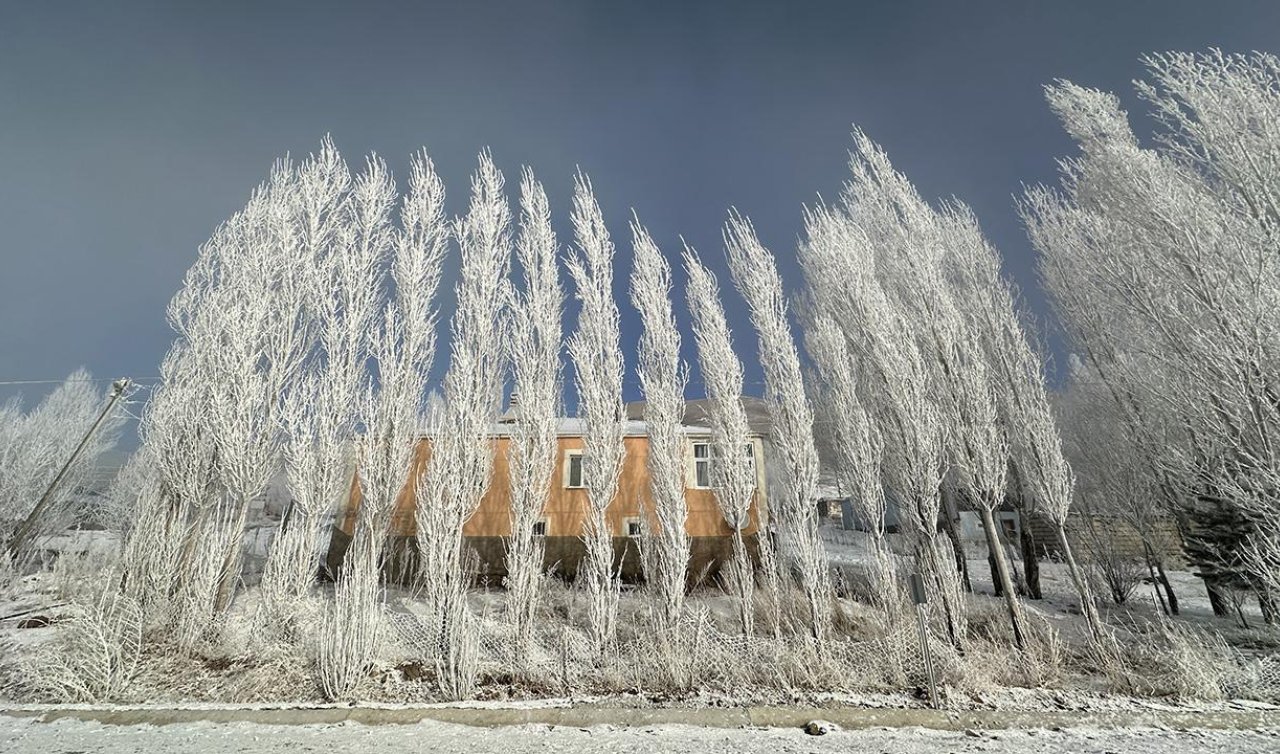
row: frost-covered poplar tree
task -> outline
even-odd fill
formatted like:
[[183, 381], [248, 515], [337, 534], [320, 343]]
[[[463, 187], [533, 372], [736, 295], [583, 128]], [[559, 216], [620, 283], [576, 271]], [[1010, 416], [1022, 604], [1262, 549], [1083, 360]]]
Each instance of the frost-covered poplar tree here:
[[511, 255], [510, 212], [504, 193], [504, 178], [488, 153], [482, 153], [473, 179], [469, 212], [454, 227], [461, 260], [452, 325], [451, 361], [443, 382], [444, 416], [433, 418], [430, 455], [424, 475], [419, 480], [415, 514], [419, 555], [418, 575], [438, 639], [443, 683], [454, 696], [462, 696], [474, 681], [464, 658], [464, 632], [469, 631], [466, 592], [474, 569], [464, 559], [463, 526], [479, 506], [492, 477], [495, 427], [502, 386], [504, 345], [503, 317]]
[[367, 417], [370, 382], [368, 370], [384, 315], [384, 268], [395, 236], [394, 213], [398, 195], [391, 174], [381, 159], [369, 158], [365, 171], [353, 181], [330, 143], [327, 148], [299, 171], [298, 185], [304, 209], [300, 212], [310, 267], [317, 349], [285, 405], [287, 440], [284, 459], [292, 501], [287, 518], [298, 517], [296, 522], [283, 522], [280, 563], [290, 562], [278, 575], [295, 590], [307, 582], [308, 563], [314, 564], [316, 530], [337, 498], [350, 491], [356, 430]]
[[[685, 246], [684, 263], [687, 276], [686, 298], [692, 317], [693, 330], [703, 382], [710, 405], [709, 418], [712, 430], [711, 479], [717, 504], [731, 531], [732, 555], [726, 569], [728, 586], [736, 596], [740, 623], [744, 636], [752, 636], [754, 627], [754, 571], [743, 532], [750, 524], [750, 510], [757, 491], [757, 471], [746, 449], [750, 441], [749, 425], [742, 403], [743, 367], [733, 348], [732, 338], [714, 275], [706, 268], [692, 248]], [[757, 537], [763, 547], [767, 534], [762, 521]]]
[[306, 300], [301, 291], [302, 265], [296, 265], [294, 178], [292, 166], [280, 162], [246, 205], [213, 233], [169, 307], [169, 317], [178, 337], [162, 368], [163, 381], [152, 398], [158, 408], [144, 424], [144, 440], [158, 443], [161, 486], [169, 495], [181, 489], [184, 496], [170, 500], [175, 520], [183, 523], [171, 531], [182, 539], [177, 568], [164, 566], [173, 575], [172, 606], [181, 644], [188, 647], [211, 627], [211, 619], [226, 608], [239, 575], [244, 525], [250, 505], [266, 485], [279, 455], [278, 408], [307, 348]]
[[877, 272], [899, 309], [905, 313], [920, 350], [952, 427], [949, 446], [950, 461], [963, 492], [980, 515], [993, 567], [993, 576], [1005, 598], [1015, 645], [1023, 647], [1025, 634], [1020, 605], [1010, 572], [1010, 564], [993, 512], [1003, 504], [1008, 483], [1009, 445], [997, 405], [1002, 386], [989, 368], [980, 330], [963, 314], [944, 272], [947, 261], [962, 245], [985, 242], [968, 214], [950, 206], [937, 211], [926, 203], [904, 175], [894, 169], [884, 152], [861, 132], [856, 132], [852, 163], [853, 178], [846, 188], [846, 201], [858, 207], [860, 221], [881, 239], [876, 248]]
[[[1155, 148], [1141, 146], [1115, 96], [1063, 82], [1048, 89], [1049, 102], [1080, 151], [1063, 164], [1062, 186], [1056, 191], [1040, 188], [1029, 191], [1023, 208], [1032, 240], [1041, 253], [1043, 278], [1075, 347], [1112, 392], [1136, 438], [1159, 438], [1171, 452], [1151, 453], [1157, 476], [1166, 475], [1181, 500], [1219, 501], [1249, 521], [1266, 522], [1280, 515], [1280, 457], [1274, 439], [1280, 431], [1280, 391], [1275, 376], [1280, 373], [1280, 257], [1274, 251], [1279, 214], [1276, 183], [1280, 136], [1274, 115], [1280, 108], [1280, 62], [1271, 54], [1234, 55], [1208, 54], [1171, 53], [1146, 59], [1151, 81], [1139, 84], [1139, 92], [1161, 123]], [[1183, 505], [1192, 538], [1214, 537], [1211, 521], [1198, 531], [1196, 506]], [[1266, 563], [1236, 565], [1242, 578], [1260, 580]], [[1280, 548], [1280, 541], [1259, 531], [1256, 536], [1262, 545]], [[1230, 537], [1204, 551], [1222, 551]]]
[[572, 216], [576, 249], [567, 264], [581, 305], [576, 329], [569, 343], [579, 401], [579, 412], [585, 422], [582, 476], [588, 499], [584, 525], [585, 554], [577, 575], [587, 594], [589, 622], [593, 651], [602, 657], [615, 638], [620, 582], [613, 569], [613, 532], [606, 513], [616, 494], [625, 453], [625, 409], [622, 400], [623, 359], [619, 343], [619, 315], [612, 288], [614, 247], [588, 179], [580, 174], [575, 182]]
[[288, 603], [305, 595], [314, 580], [328, 515], [351, 486], [353, 440], [368, 373], [369, 337], [380, 302], [379, 269], [385, 249], [357, 221], [370, 201], [380, 202], [384, 186], [372, 172], [361, 177], [353, 190], [349, 169], [330, 139], [326, 139], [318, 153], [299, 167], [297, 181], [300, 244], [304, 253], [298, 263], [308, 267], [305, 278], [317, 327], [318, 353], [313, 353], [282, 407], [282, 425], [286, 437], [283, 456], [291, 502], [283, 515], [265, 565], [261, 584], [265, 603], [286, 614], [291, 611]]
[[845, 336], [828, 311], [816, 308], [808, 317], [805, 336], [806, 350], [814, 366], [819, 385], [817, 404], [829, 423], [838, 478], [851, 495], [851, 501], [870, 537], [872, 562], [869, 575], [872, 602], [893, 620], [901, 616], [903, 601], [894, 566], [894, 557], [886, 538], [888, 506], [881, 475], [885, 448], [881, 429], [867, 409], [860, 394], [859, 383], [866, 369], [860, 365]]
[[523, 654], [532, 646], [535, 613], [540, 589], [545, 547], [543, 538], [535, 535], [535, 526], [544, 512], [556, 464], [561, 396], [561, 368], [563, 291], [560, 283], [557, 241], [551, 222], [551, 213], [545, 192], [530, 170], [523, 171], [521, 183], [521, 219], [516, 251], [523, 275], [523, 286], [511, 299], [509, 356], [513, 379], [514, 424], [507, 453], [511, 495], [511, 535], [507, 549], [507, 570], [508, 614]]
[[1075, 477], [1063, 451], [1063, 443], [1049, 398], [1041, 359], [1033, 350], [1017, 314], [1014, 291], [1002, 277], [997, 252], [978, 234], [976, 222], [969, 220], [965, 242], [956, 244], [948, 260], [949, 280], [962, 309], [983, 342], [993, 378], [1000, 384], [998, 407], [1008, 435], [1017, 482], [1032, 510], [1049, 518], [1057, 529], [1061, 550], [1093, 639], [1102, 639], [1102, 626], [1088, 581], [1075, 558], [1066, 529], [1075, 494]]
[[358, 227], [365, 227], [369, 242], [390, 255], [394, 296], [384, 300], [373, 329], [370, 351], [377, 376], [376, 388], [369, 383], [359, 412], [364, 432], [357, 441], [355, 487], [359, 497], [352, 538], [336, 582], [333, 601], [322, 618], [316, 669], [327, 699], [348, 699], [368, 674], [367, 669], [379, 650], [384, 632], [380, 600], [380, 577], [384, 564], [386, 537], [398, 499], [414, 472], [416, 451], [422, 432], [425, 382], [435, 356], [436, 297], [449, 233], [443, 212], [444, 187], [426, 153], [420, 153], [412, 159], [408, 192], [401, 201], [399, 230], [388, 235], [374, 231], [382, 227], [378, 212], [358, 212]]
[[690, 547], [687, 531], [688, 506], [685, 494], [685, 474], [686, 440], [683, 430], [687, 370], [680, 358], [681, 337], [675, 321], [671, 296], [671, 268], [658, 246], [636, 218], [631, 224], [633, 239], [633, 268], [631, 276], [631, 301], [640, 317], [643, 329], [638, 349], [637, 371], [645, 401], [644, 419], [648, 437], [647, 465], [654, 508], [654, 525], [646, 525], [646, 580], [658, 594], [660, 624], [671, 629], [680, 617], [685, 597]]
[[206, 386], [183, 377], [191, 358], [180, 343], [171, 350], [160, 367], [162, 383], [154, 389], [142, 415], [139, 430], [142, 444], [138, 452], [152, 465], [153, 486], [139, 491], [131, 506], [132, 527], [128, 530], [122, 556], [124, 593], [142, 605], [147, 622], [171, 623], [174, 596], [197, 568], [194, 555], [202, 524], [213, 506], [216, 481], [213, 465], [215, 460], [213, 438], [201, 418]]
[[916, 561], [935, 595], [941, 600], [951, 641], [958, 647], [963, 645], [965, 627], [959, 575], [954, 559], [940, 548], [938, 533], [942, 483], [946, 468], [946, 410], [940, 403], [933, 375], [907, 316], [885, 292], [876, 276], [875, 256], [885, 228], [875, 216], [875, 205], [863, 205], [855, 195], [846, 198], [843, 207], [819, 207], [806, 212], [805, 239], [799, 251], [811, 301], [831, 317], [866, 375], [867, 390], [863, 398], [884, 439], [883, 472], [886, 485], [899, 504], [898, 517], [903, 531], [914, 544]]
[[368, 675], [368, 669], [380, 650], [385, 628], [381, 608], [381, 574], [384, 566], [386, 539], [399, 496], [411, 478], [420, 431], [423, 386], [426, 374], [423, 363], [410, 357], [406, 341], [408, 326], [403, 323], [400, 306], [392, 302], [384, 308], [372, 348], [378, 376], [378, 389], [368, 388], [361, 410], [365, 421], [364, 435], [358, 439], [355, 491], [359, 494], [351, 540], [335, 582], [334, 597], [321, 619], [317, 647], [317, 674], [325, 697], [331, 700], [348, 699]]
[[784, 493], [776, 508], [785, 559], [794, 561], [807, 602], [811, 634], [821, 647], [827, 641], [834, 598], [826, 554], [818, 532], [817, 505], [820, 462], [814, 438], [814, 411], [805, 389], [799, 355], [788, 317], [786, 298], [773, 256], [759, 241], [749, 220], [734, 212], [725, 228], [724, 235], [731, 270], [736, 287], [750, 307], [752, 322], [758, 335], [758, 350], [766, 381], [766, 394], [770, 417], [770, 446], [775, 452]]
[[436, 297], [441, 276], [441, 267], [447, 248], [448, 229], [444, 213], [444, 186], [428, 156], [420, 151], [411, 162], [408, 190], [400, 202], [398, 229], [385, 223], [380, 201], [375, 199], [354, 205], [355, 248], [383, 260], [390, 258], [392, 295], [385, 294], [385, 272], [379, 275], [380, 309], [373, 317], [369, 348], [377, 383], [367, 385], [359, 415], [364, 434], [357, 441], [356, 483], [360, 499], [349, 557], [362, 562], [375, 581], [383, 560], [384, 540], [397, 499], [410, 477], [417, 443], [421, 433], [425, 383], [435, 358]]
[[315, 338], [308, 256], [313, 250], [304, 247], [300, 227], [296, 169], [284, 162], [276, 169], [258, 201], [251, 201], [236, 220], [230, 222], [219, 246], [223, 277], [204, 304], [208, 341], [200, 344], [214, 386], [210, 391], [206, 419], [218, 440], [218, 471], [226, 499], [221, 525], [225, 526], [226, 550], [221, 568], [214, 610], [220, 614], [228, 608], [242, 569], [245, 529], [251, 507], [260, 497], [280, 465], [282, 447], [281, 418], [282, 402], [297, 376]]

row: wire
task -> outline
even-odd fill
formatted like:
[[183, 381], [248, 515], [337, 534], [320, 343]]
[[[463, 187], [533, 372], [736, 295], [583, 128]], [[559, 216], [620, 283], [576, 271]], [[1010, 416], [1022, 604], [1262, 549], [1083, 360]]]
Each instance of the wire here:
[[[28, 385], [51, 384], [61, 384], [67, 382], [87, 382], [94, 383], [105, 382], [110, 383], [120, 378], [62, 378], [58, 379], [34, 379], [12, 380], [0, 380], [0, 385]], [[148, 384], [153, 384], [161, 382], [163, 378], [154, 377], [150, 378], [126, 378], [135, 385]]]
[[[110, 383], [119, 378], [91, 378], [87, 379], [79, 378], [74, 379], [66, 378], [60, 379], [34, 379], [12, 380], [0, 380], [0, 386], [27, 385], [60, 384], [67, 382], [85, 382], [98, 383], [103, 382]], [[149, 378], [128, 378], [133, 385], [141, 387], [149, 387], [164, 381], [159, 377], [151, 377]], [[642, 384], [638, 378], [627, 377], [622, 383], [623, 387], [642, 387]], [[766, 380], [744, 379], [742, 384], [750, 386], [763, 386], [767, 384]], [[703, 385], [703, 381], [699, 379], [688, 379], [686, 385]]]

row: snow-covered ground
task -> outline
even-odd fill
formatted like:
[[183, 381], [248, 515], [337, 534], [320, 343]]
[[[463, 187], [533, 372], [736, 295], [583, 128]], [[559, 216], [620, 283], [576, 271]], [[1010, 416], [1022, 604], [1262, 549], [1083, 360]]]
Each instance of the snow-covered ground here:
[[1265, 731], [1068, 728], [1063, 730], [942, 731], [912, 728], [839, 731], [815, 738], [798, 729], [709, 728], [674, 725], [622, 728], [607, 726], [577, 728], [537, 725], [485, 728], [431, 721], [407, 725], [368, 726], [349, 722], [315, 725], [277, 725], [199, 722], [164, 725], [111, 725], [67, 719], [46, 723], [27, 718], [0, 716], [0, 750], [9, 754], [180, 752], [215, 754], [219, 752], [410, 752], [449, 751], [453, 752], [519, 754], [526, 752], [689, 752], [892, 752], [899, 754], [932, 752], [1085, 753], [1177, 754], [1197, 752], [1268, 753], [1280, 750], [1280, 731]]
[[[1046, 559], [1039, 562], [1040, 576], [1043, 599], [1023, 601], [1027, 609], [1047, 619], [1068, 638], [1083, 636], [1086, 629], [1079, 610], [1078, 599], [1064, 563]], [[1233, 637], [1239, 627], [1238, 619], [1214, 616], [1203, 580], [1190, 571], [1171, 569], [1166, 573], [1179, 603], [1180, 620]], [[820, 530], [829, 560], [834, 567], [860, 569], [869, 559], [867, 535], [857, 531], [845, 531], [833, 526], [823, 526]], [[1112, 604], [1100, 584], [1094, 586], [1095, 595], [1101, 598], [1099, 606], [1106, 616], [1122, 619], [1152, 619], [1160, 610], [1152, 584], [1141, 584], [1123, 607]], [[967, 564], [975, 596], [994, 598], [991, 570], [987, 561], [985, 544], [969, 542], [967, 546]], [[1242, 604], [1242, 612], [1252, 631], [1263, 626], [1260, 608], [1254, 598]], [[901, 566], [910, 567], [905, 558]], [[1016, 567], [1021, 568], [1021, 562], [1015, 562]]]
[[[572, 613], [574, 593], [556, 581], [544, 597], [545, 626], [536, 646], [537, 672], [531, 679], [511, 677], [503, 630], [504, 593], [499, 589], [477, 589], [471, 593], [472, 609], [483, 625], [481, 679], [475, 699], [507, 703], [561, 697], [604, 696], [640, 705], [676, 704], [704, 708], [807, 703], [886, 708], [923, 706], [915, 682], [882, 681], [875, 663], [900, 657], [884, 649], [910, 650], [915, 628], [888, 638], [865, 604], [865, 580], [858, 576], [868, 556], [864, 534], [822, 527], [828, 556], [842, 576], [844, 667], [815, 683], [796, 673], [793, 681], [753, 672], [766, 664], [724, 665], [739, 651], [719, 640], [692, 645], [706, 670], [694, 686], [647, 684], [647, 643], [632, 641], [616, 670], [597, 672], [594, 666], [560, 666], [566, 617]], [[1239, 681], [1235, 667], [1209, 669], [1221, 673], [1187, 690], [1187, 680], [1168, 674], [1168, 662], [1151, 663], [1145, 653], [1134, 661], [1135, 674], [1119, 679], [1101, 674], [1091, 658], [1080, 651], [1086, 631], [1065, 567], [1054, 562], [1040, 564], [1045, 599], [1023, 602], [1039, 636], [1058, 637], [1026, 663], [1007, 661], [1003, 602], [993, 596], [988, 565], [975, 546], [969, 564], [975, 594], [968, 598], [971, 632], [980, 638], [963, 665], [944, 665], [944, 694], [951, 709], [1044, 710], [1132, 710], [1152, 698], [1204, 705], [1214, 699], [1280, 700], [1280, 632], [1262, 625], [1255, 603], [1244, 607], [1250, 628], [1239, 628], [1237, 619], [1213, 617], [1201, 580], [1183, 570], [1169, 572], [1183, 609], [1176, 621], [1222, 638], [1251, 670], [1266, 671], [1265, 683]], [[106, 700], [122, 704], [253, 703], [313, 703], [320, 699], [305, 651], [265, 644], [253, 631], [258, 594], [252, 586], [241, 593], [223, 639], [191, 655], [148, 651], [128, 688]], [[111, 547], [66, 547], [73, 554], [53, 562], [51, 569], [0, 584], [0, 699], [21, 702], [56, 698], [16, 683], [32, 676], [12, 660], [28, 656], [59, 635], [58, 620], [72, 614], [74, 601], [94, 601]], [[398, 639], [390, 644], [358, 698], [375, 703], [421, 703], [441, 700], [433, 683], [420, 681], [422, 650]], [[1126, 606], [1102, 605], [1102, 610], [1123, 641], [1136, 646], [1154, 634], [1146, 629], [1160, 611], [1142, 586]], [[706, 616], [708, 631], [697, 636], [729, 636], [736, 630], [734, 601], [709, 585], [689, 596], [690, 611]], [[628, 590], [621, 602], [622, 622], [636, 639], [648, 608], [640, 591]], [[397, 615], [416, 613], [421, 607], [409, 590], [390, 589], [387, 596], [388, 610]], [[804, 656], [776, 661], [779, 668], [806, 668]]]

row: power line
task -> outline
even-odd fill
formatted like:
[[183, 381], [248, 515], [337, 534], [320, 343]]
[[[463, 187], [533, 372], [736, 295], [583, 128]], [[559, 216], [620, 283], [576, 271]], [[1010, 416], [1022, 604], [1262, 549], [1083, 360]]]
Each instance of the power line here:
[[[91, 383], [112, 382], [117, 378], [79, 378], [73, 379], [61, 378], [59, 379], [38, 379], [0, 380], [0, 386], [27, 385], [60, 384], [67, 382], [87, 382]], [[152, 386], [163, 381], [159, 376], [150, 378], [129, 378], [135, 386]], [[642, 387], [641, 381], [637, 378], [627, 377], [622, 383], [624, 387]], [[742, 384], [752, 386], [762, 386], [767, 384], [767, 380], [751, 379], [744, 379]], [[702, 385], [705, 381], [698, 379], [688, 379], [686, 385]]]
[[[117, 378], [75, 378], [41, 379], [0, 380], [0, 385], [16, 385], [62, 384], [68, 382], [86, 382], [91, 383], [114, 382]], [[161, 382], [162, 378], [154, 377], [152, 378], [129, 378], [132, 384], [149, 383], [153, 384]]]

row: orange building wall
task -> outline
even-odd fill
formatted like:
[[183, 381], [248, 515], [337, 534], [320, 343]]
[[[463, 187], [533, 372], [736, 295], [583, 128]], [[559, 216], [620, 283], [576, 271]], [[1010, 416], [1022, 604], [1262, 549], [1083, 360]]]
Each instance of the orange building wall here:
[[[625, 438], [626, 451], [617, 494], [606, 511], [614, 536], [625, 536], [624, 519], [638, 516], [642, 506], [651, 523], [655, 523], [647, 466], [648, 438], [641, 436]], [[588, 490], [564, 487], [566, 451], [581, 449], [584, 443], [580, 437], [560, 437], [557, 464], [552, 476], [544, 516], [547, 520], [549, 537], [582, 537]], [[495, 438], [494, 472], [489, 488], [476, 512], [464, 525], [464, 535], [470, 537], [510, 537], [510, 485], [507, 458], [508, 437]], [[733, 532], [718, 509], [712, 490], [686, 487], [685, 494], [689, 509], [686, 531], [691, 537], [727, 536]], [[415, 458], [415, 472], [398, 498], [389, 533], [394, 537], [413, 537], [416, 532], [414, 517], [414, 484], [430, 453], [430, 440], [425, 438], [419, 442]], [[762, 464], [757, 463], [757, 490], [750, 512], [750, 523], [743, 533], [750, 534], [757, 530], [765, 485]], [[348, 536], [352, 533], [359, 501], [359, 491], [353, 479], [352, 491], [340, 527]], [[761, 443], [755, 438], [755, 458], [763, 459]]]

